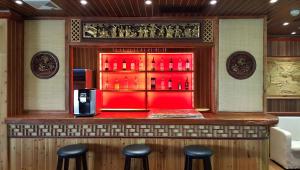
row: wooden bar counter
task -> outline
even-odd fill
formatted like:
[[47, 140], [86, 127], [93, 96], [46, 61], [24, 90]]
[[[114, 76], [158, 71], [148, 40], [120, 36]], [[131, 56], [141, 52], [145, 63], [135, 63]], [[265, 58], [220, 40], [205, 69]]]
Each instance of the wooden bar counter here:
[[[144, 143], [149, 145], [152, 149], [149, 159], [151, 170], [182, 170], [184, 166], [184, 159], [183, 148], [185, 145], [196, 144], [204, 145], [210, 147], [215, 152], [212, 158], [213, 170], [267, 170], [269, 158], [269, 127], [275, 125], [278, 121], [275, 116], [262, 113], [203, 113], [204, 118], [197, 119], [191, 118], [151, 118], [147, 112], [143, 113], [118, 113], [106, 112], [93, 117], [75, 118], [70, 114], [58, 115], [48, 114], [24, 115], [15, 117], [7, 118], [10, 153], [10, 167], [12, 170], [25, 169], [34, 169], [53, 170], [56, 166], [57, 157], [56, 152], [58, 148], [69, 144], [78, 143], [87, 143], [89, 148], [88, 157], [88, 165], [90, 170], [120, 170], [124, 168], [124, 158], [120, 152], [125, 145], [137, 143]], [[135, 170], [141, 170], [141, 162], [135, 160], [132, 164]], [[194, 162], [199, 170], [201, 162]], [[74, 162], [69, 164], [74, 166]]]

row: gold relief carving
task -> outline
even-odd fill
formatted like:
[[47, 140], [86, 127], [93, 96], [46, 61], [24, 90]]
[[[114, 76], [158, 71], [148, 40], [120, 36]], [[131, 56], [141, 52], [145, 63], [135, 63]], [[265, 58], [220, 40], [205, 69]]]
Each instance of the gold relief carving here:
[[295, 60], [279, 59], [269, 59], [267, 63], [266, 85], [266, 92], [267, 96], [299, 96], [300, 94], [300, 61], [299, 59]]

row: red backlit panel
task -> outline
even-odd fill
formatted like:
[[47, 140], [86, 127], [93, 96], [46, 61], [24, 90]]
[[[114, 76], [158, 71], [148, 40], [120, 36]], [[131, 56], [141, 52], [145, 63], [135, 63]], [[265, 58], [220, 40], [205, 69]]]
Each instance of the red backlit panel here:
[[147, 70], [150, 71], [188, 71], [193, 70], [193, 53], [148, 53], [147, 56], [147, 62], [148, 66]]
[[102, 108], [123, 109], [144, 109], [146, 108], [145, 101], [145, 92], [103, 92], [102, 107]]
[[148, 101], [149, 109], [192, 109], [193, 107], [193, 92], [152, 92], [148, 92]]
[[112, 72], [108, 73], [104, 72], [102, 74], [102, 90], [145, 90], [145, 73], [129, 72]]
[[[145, 70], [145, 54], [143, 53], [100, 53], [99, 57], [100, 61], [100, 66], [99, 70], [105, 71], [119, 71], [124, 70], [123, 66], [125, 65], [125, 70], [131, 70], [140, 71]], [[106, 63], [108, 64], [108, 68], [105, 67]]]
[[[193, 75], [192, 73], [182, 72], [164, 72], [162, 73], [148, 73], [147, 84], [148, 82], [148, 90], [193, 90]], [[153, 81], [155, 81], [155, 88], [153, 88]]]

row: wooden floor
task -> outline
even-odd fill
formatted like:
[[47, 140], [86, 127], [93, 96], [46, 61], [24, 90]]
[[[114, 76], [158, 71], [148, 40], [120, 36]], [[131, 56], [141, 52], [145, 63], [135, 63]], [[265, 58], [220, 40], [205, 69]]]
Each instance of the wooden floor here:
[[274, 162], [270, 160], [269, 165], [269, 170], [284, 170], [284, 169]]

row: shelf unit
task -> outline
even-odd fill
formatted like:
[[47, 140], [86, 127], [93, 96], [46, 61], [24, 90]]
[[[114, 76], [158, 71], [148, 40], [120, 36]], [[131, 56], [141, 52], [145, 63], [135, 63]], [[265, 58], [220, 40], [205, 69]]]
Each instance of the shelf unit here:
[[[100, 92], [101, 96], [101, 108], [97, 109], [103, 111], [125, 110], [140, 111], [147, 111], [150, 109], [187, 109], [194, 108], [194, 103], [193, 99], [194, 91], [194, 73], [193, 68], [194, 57], [193, 53], [99, 53], [97, 67], [97, 88]], [[155, 87], [151, 86], [151, 80], [155, 79]], [[173, 69], [174, 70], [170, 71], [170, 62]], [[169, 89], [170, 84], [173, 89]]]

